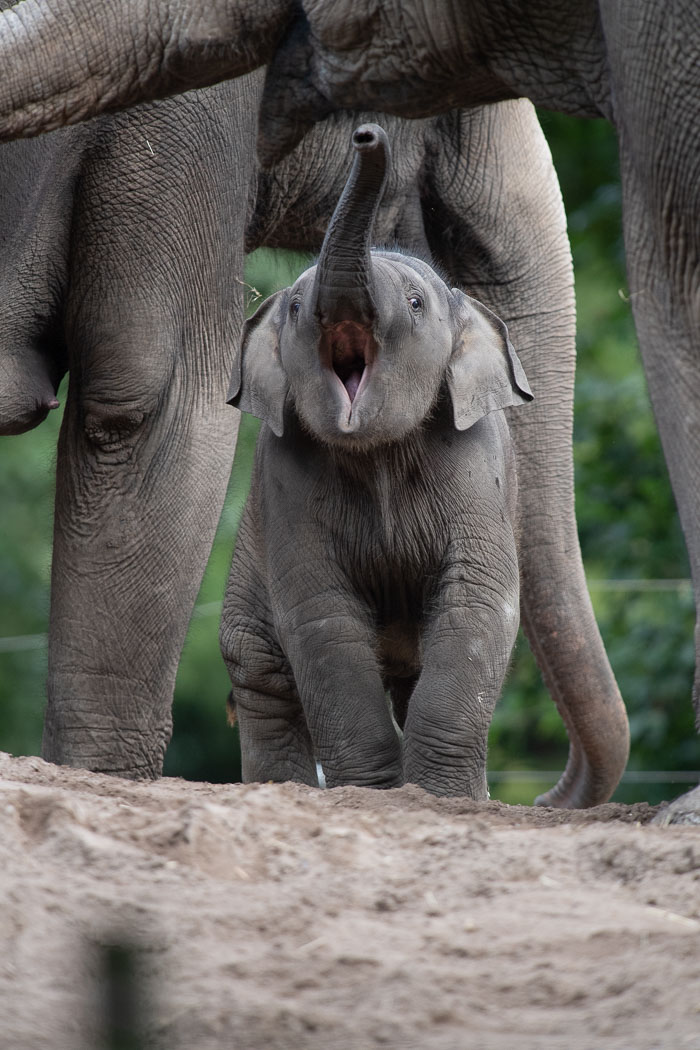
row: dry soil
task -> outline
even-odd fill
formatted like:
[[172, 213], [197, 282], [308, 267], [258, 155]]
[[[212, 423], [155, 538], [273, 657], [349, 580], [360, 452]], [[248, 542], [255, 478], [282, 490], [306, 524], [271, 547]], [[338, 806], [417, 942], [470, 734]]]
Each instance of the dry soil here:
[[197, 1050], [363, 1050], [378, 1047], [400, 1050], [599, 1050], [700, 1050], [700, 828], [651, 826], [652, 808], [609, 805], [575, 813], [436, 799], [413, 787], [383, 792], [360, 789], [314, 790], [294, 785], [206, 785], [173, 780], [139, 783], [56, 767], [35, 759], [0, 756], [0, 1046], [5, 1050], [91, 1050], [104, 1044], [100, 1029], [102, 942], [134, 943], [146, 1047]]

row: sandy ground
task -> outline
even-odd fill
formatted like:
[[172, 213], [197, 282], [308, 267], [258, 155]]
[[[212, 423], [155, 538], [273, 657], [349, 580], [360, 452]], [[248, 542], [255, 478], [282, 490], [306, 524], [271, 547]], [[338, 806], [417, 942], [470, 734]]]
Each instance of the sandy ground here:
[[608, 805], [581, 814], [432, 798], [414, 787], [380, 793], [361, 789], [313, 790], [294, 785], [213, 786], [168, 779], [142, 785], [0, 754], [0, 1046], [5, 1050], [85, 1050], [103, 1046], [98, 1017], [100, 957], [94, 943], [115, 938], [138, 944], [139, 990], [147, 1006], [147, 1047], [290, 1050], [389, 1048], [399, 1050], [569, 1050], [573, 1048], [700, 1050], [700, 828], [651, 826], [652, 808]]

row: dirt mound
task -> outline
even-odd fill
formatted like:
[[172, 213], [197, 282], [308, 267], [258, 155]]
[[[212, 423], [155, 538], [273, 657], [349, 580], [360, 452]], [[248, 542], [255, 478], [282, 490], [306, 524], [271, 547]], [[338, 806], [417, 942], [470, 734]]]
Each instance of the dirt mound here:
[[610, 805], [575, 813], [433, 798], [413, 787], [380, 793], [361, 789], [314, 790], [294, 785], [205, 785], [167, 779], [146, 785], [52, 766], [41, 761], [0, 756], [0, 1046], [9, 1050], [91, 1050], [100, 1045], [96, 943], [104, 939], [136, 943], [150, 1047], [224, 1050], [362, 1050], [373, 1047], [430, 1050], [548, 1050], [576, 1048], [700, 1050], [700, 832], [697, 828], [649, 826], [653, 809]]

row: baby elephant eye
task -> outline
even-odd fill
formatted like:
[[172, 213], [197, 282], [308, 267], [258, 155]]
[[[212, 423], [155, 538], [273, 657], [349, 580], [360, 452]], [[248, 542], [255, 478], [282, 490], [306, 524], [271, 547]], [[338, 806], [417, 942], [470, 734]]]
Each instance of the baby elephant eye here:
[[291, 302], [289, 310], [292, 318], [296, 318], [300, 311], [300, 302], [296, 300]]
[[423, 301], [420, 297], [416, 296], [412, 296], [409, 300], [409, 304], [412, 311], [416, 312], [420, 311], [423, 307]]

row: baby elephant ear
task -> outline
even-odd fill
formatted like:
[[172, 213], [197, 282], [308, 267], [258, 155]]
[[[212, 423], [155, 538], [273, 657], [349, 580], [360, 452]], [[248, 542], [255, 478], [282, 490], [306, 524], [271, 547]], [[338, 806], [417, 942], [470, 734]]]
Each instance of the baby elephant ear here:
[[288, 381], [282, 365], [280, 354], [280, 339], [288, 289], [284, 289], [265, 300], [252, 317], [244, 323], [241, 352], [236, 358], [227, 397], [227, 402], [255, 416], [265, 422], [278, 438], [283, 434], [284, 405], [288, 391]]
[[452, 402], [455, 427], [459, 430], [466, 430], [483, 416], [495, 410], [532, 401], [533, 396], [521, 364], [509, 339], [506, 325], [487, 308], [458, 289], [452, 289], [455, 307], [453, 351], [447, 369], [447, 383]]

